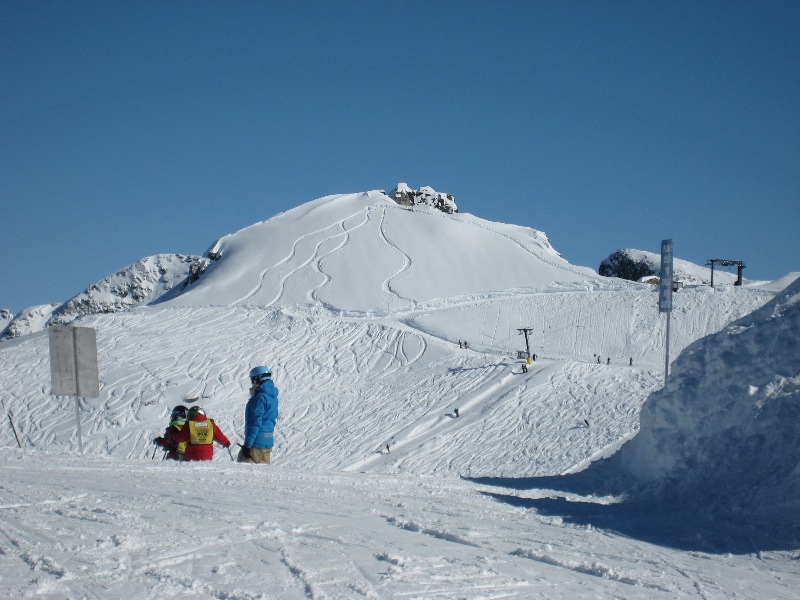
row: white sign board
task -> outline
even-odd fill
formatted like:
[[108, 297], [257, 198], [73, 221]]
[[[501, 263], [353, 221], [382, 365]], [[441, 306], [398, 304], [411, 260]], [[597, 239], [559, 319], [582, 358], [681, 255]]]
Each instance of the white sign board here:
[[669, 240], [663, 240], [661, 246], [661, 264], [659, 294], [659, 312], [666, 312], [668, 313], [672, 311], [673, 275], [673, 243], [670, 238]]
[[77, 396], [85, 398], [99, 398], [99, 384], [96, 339], [96, 332], [93, 328], [60, 326], [51, 326], [49, 330], [49, 341], [52, 395]]

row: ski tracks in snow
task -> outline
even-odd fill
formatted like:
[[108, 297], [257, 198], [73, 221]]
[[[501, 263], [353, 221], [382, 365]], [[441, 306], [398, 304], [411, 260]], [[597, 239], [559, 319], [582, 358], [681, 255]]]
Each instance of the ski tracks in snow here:
[[398, 277], [411, 268], [412, 263], [411, 258], [396, 245], [388, 239], [385, 229], [386, 207], [384, 207], [382, 211], [379, 230], [381, 240], [403, 258], [403, 264], [397, 271], [385, 279], [381, 285], [381, 289], [383, 293], [388, 295], [387, 304], [387, 315], [393, 311], [392, 302], [392, 298], [396, 298], [402, 302], [398, 308], [399, 310], [412, 310], [416, 303], [412, 299], [403, 297], [392, 287], [391, 282]]
[[[320, 284], [308, 291], [308, 297], [314, 297], [315, 291], [326, 284], [331, 279], [319, 270], [319, 264], [323, 257], [345, 246], [349, 238], [350, 232], [363, 226], [369, 222], [369, 214], [375, 208], [369, 206], [337, 222], [318, 230], [299, 237], [293, 244], [289, 253], [281, 260], [262, 271], [259, 275], [259, 283], [248, 294], [230, 304], [234, 306], [244, 304], [249, 300], [260, 294], [265, 284], [267, 277], [275, 272], [279, 274], [279, 287], [274, 298], [258, 304], [267, 307], [275, 305], [283, 296], [289, 279], [313, 263], [315, 271], [324, 279]], [[305, 259], [299, 257], [301, 246], [309, 242], [314, 244], [313, 249]], [[360, 215], [364, 216], [362, 220], [349, 229], [347, 223]], [[333, 247], [327, 250], [322, 250], [326, 245], [337, 240], [341, 238]], [[331, 229], [334, 233], [327, 234]]]

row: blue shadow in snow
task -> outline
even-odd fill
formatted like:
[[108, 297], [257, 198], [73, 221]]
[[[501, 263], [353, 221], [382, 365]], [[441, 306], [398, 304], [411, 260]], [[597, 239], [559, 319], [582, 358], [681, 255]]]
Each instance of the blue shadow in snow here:
[[[599, 461], [581, 473], [558, 476], [516, 478], [464, 477], [466, 481], [498, 488], [498, 492], [482, 491], [486, 496], [516, 507], [535, 510], [538, 514], [550, 517], [560, 517], [564, 522], [578, 526], [598, 528], [641, 541], [685, 551], [699, 551], [713, 553], [747, 554], [769, 550], [795, 550], [800, 548], [800, 518], [780, 523], [763, 519], [724, 514], [721, 510], [707, 510], [702, 503], [685, 504], [678, 498], [670, 497], [668, 493], [636, 490], [630, 481], [619, 476], [611, 461]], [[616, 504], [606, 504], [564, 497], [564, 494], [579, 496], [614, 496], [622, 499]], [[554, 492], [543, 498], [523, 498], [516, 494], [502, 491], [503, 487], [509, 490], [541, 490]]]

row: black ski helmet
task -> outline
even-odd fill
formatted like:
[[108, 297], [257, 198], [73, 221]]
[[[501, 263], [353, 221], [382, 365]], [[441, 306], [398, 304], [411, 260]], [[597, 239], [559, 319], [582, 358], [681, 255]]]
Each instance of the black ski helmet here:
[[205, 416], [205, 412], [201, 407], [197, 406], [193, 406], [189, 409], [188, 414], [188, 418], [190, 419], [194, 419], [197, 415], [201, 415]]
[[185, 421], [188, 414], [188, 410], [186, 406], [182, 405], [177, 405], [172, 409], [171, 416], [171, 421], [180, 420]]

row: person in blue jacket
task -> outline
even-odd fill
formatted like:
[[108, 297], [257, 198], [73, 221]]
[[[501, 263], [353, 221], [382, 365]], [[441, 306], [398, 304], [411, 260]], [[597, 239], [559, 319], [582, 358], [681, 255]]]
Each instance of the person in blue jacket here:
[[278, 415], [278, 391], [271, 378], [271, 370], [264, 366], [259, 366], [252, 369], [249, 374], [252, 385], [250, 391], [251, 396], [247, 403], [245, 410], [245, 440], [237, 458], [238, 462], [260, 463], [266, 464], [271, 462], [271, 455], [274, 442], [274, 430]]

